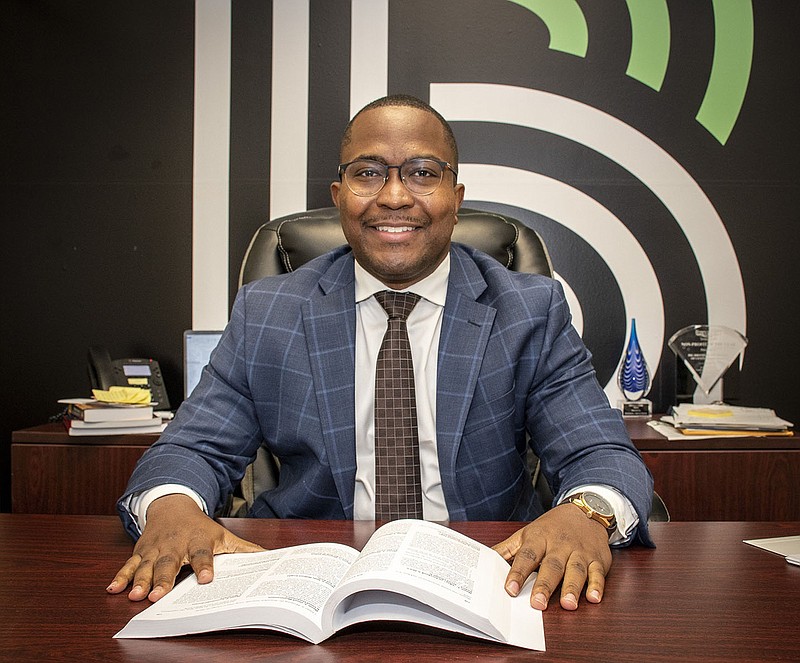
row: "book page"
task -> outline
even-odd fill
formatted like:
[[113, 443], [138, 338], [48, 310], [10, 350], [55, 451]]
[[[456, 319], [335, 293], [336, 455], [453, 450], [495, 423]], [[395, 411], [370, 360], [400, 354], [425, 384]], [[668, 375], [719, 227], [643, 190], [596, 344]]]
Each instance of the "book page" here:
[[[511, 628], [510, 598], [502, 588], [510, 565], [493, 550], [461, 534], [440, 525], [428, 522], [404, 520], [391, 522], [376, 531], [331, 597], [331, 607], [326, 609], [323, 624], [332, 630], [367, 619], [399, 619], [392, 613], [408, 615], [409, 620], [440, 627], [438, 613], [500, 641], [507, 642]], [[381, 592], [372, 596], [377, 602], [374, 611], [364, 607], [369, 597], [355, 597], [362, 592]], [[424, 610], [416, 610], [413, 602], [419, 602], [437, 612], [436, 619], [427, 619]], [[381, 612], [380, 603], [398, 603], [393, 609]], [[535, 613], [528, 604], [532, 627], [535, 631]], [[391, 597], [392, 592], [400, 595], [396, 600]]]
[[215, 576], [211, 584], [199, 585], [194, 574], [183, 581], [169, 594], [136, 616], [115, 637], [158, 637], [226, 629], [244, 626], [265, 627], [289, 632], [317, 643], [326, 637], [321, 630], [321, 612], [334, 587], [338, 584], [359, 552], [347, 546], [332, 544], [313, 544], [257, 553], [230, 554], [215, 556]]

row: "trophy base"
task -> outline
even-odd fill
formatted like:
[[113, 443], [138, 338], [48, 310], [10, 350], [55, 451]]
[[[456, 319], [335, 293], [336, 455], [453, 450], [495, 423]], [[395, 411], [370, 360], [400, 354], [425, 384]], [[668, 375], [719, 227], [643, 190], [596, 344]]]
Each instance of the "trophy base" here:
[[619, 400], [617, 404], [617, 409], [621, 410], [623, 417], [652, 417], [653, 411], [653, 406], [652, 401], [645, 399], [641, 399], [636, 401]]

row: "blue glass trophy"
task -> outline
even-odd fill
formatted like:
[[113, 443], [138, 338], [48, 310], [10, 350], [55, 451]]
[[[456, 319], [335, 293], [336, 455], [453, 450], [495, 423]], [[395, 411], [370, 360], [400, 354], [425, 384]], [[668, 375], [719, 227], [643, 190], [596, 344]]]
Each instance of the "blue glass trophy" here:
[[646, 398], [651, 383], [649, 370], [639, 343], [636, 328], [636, 320], [632, 319], [630, 336], [624, 358], [617, 377], [618, 385], [625, 399], [619, 401], [618, 406], [625, 417], [647, 417], [652, 416], [652, 402]]

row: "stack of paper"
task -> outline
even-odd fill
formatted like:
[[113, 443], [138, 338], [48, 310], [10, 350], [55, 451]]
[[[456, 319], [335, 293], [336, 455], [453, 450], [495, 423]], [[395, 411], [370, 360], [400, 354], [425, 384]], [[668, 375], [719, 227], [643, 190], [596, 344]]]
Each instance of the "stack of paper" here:
[[663, 418], [682, 433], [688, 435], [699, 435], [741, 433], [771, 435], [792, 435], [792, 423], [776, 416], [774, 410], [763, 408], [739, 407], [722, 404], [704, 405], [682, 404], [673, 407], [670, 418]]
[[63, 418], [63, 422], [70, 436], [95, 436], [137, 433], [161, 433], [165, 426], [160, 416], [154, 416], [154, 411], [148, 397], [148, 404], [136, 404], [116, 402], [105, 402], [94, 399], [81, 398], [63, 399], [58, 402], [66, 405], [66, 412]]

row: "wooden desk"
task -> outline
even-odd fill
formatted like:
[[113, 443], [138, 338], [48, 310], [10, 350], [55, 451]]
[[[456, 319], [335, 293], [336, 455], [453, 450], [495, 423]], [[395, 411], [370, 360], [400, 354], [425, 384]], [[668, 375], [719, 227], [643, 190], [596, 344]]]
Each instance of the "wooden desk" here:
[[700, 520], [719, 521], [780, 521], [800, 518], [800, 437], [749, 437], [670, 441], [648, 426], [645, 419], [625, 420], [629, 433], [654, 478], [655, 489], [664, 500], [674, 521]]
[[106, 436], [70, 437], [61, 423], [51, 423], [12, 432], [11, 457], [12, 513], [96, 514], [109, 515], [116, 513], [115, 504], [124, 489], [136, 463], [147, 448], [158, 439], [158, 434], [133, 434]]
[[[646, 425], [646, 420], [631, 419], [626, 422], [630, 435], [654, 476], [656, 490], [666, 502], [673, 520], [735, 520], [749, 521], [792, 520], [800, 517], [800, 437], [733, 438], [671, 442]], [[136, 434], [101, 437], [69, 437], [61, 424], [48, 424], [13, 432], [11, 451], [12, 481], [12, 511], [18, 513], [115, 514], [114, 503], [123, 490], [138, 458], [159, 436]]]
[[[797, 626], [800, 621], [800, 567], [791, 566], [780, 557], [741, 543], [742, 539], [800, 534], [800, 523], [656, 523], [651, 527], [658, 549], [633, 548], [616, 552], [604, 602], [596, 606], [582, 602], [577, 612], [562, 611], [555, 602], [544, 614], [547, 653], [531, 652], [405, 624], [373, 624], [353, 627], [316, 647], [291, 637], [264, 632], [244, 631], [155, 640], [113, 640], [112, 635], [146, 604], [130, 602], [124, 595], [108, 596], [104, 589], [132, 548], [115, 517], [0, 514], [0, 605], [6, 607], [0, 625], [0, 661], [74, 660], [186, 662], [267, 660], [340, 662], [351, 661], [562, 661], [566, 662], [719, 661], [755, 661], [800, 660]], [[324, 541], [337, 541], [361, 548], [373, 529], [372, 523], [345, 521], [287, 521], [239, 519], [222, 521], [237, 534], [269, 547]], [[455, 528], [489, 545], [513, 532], [517, 523], [454, 523]]]

